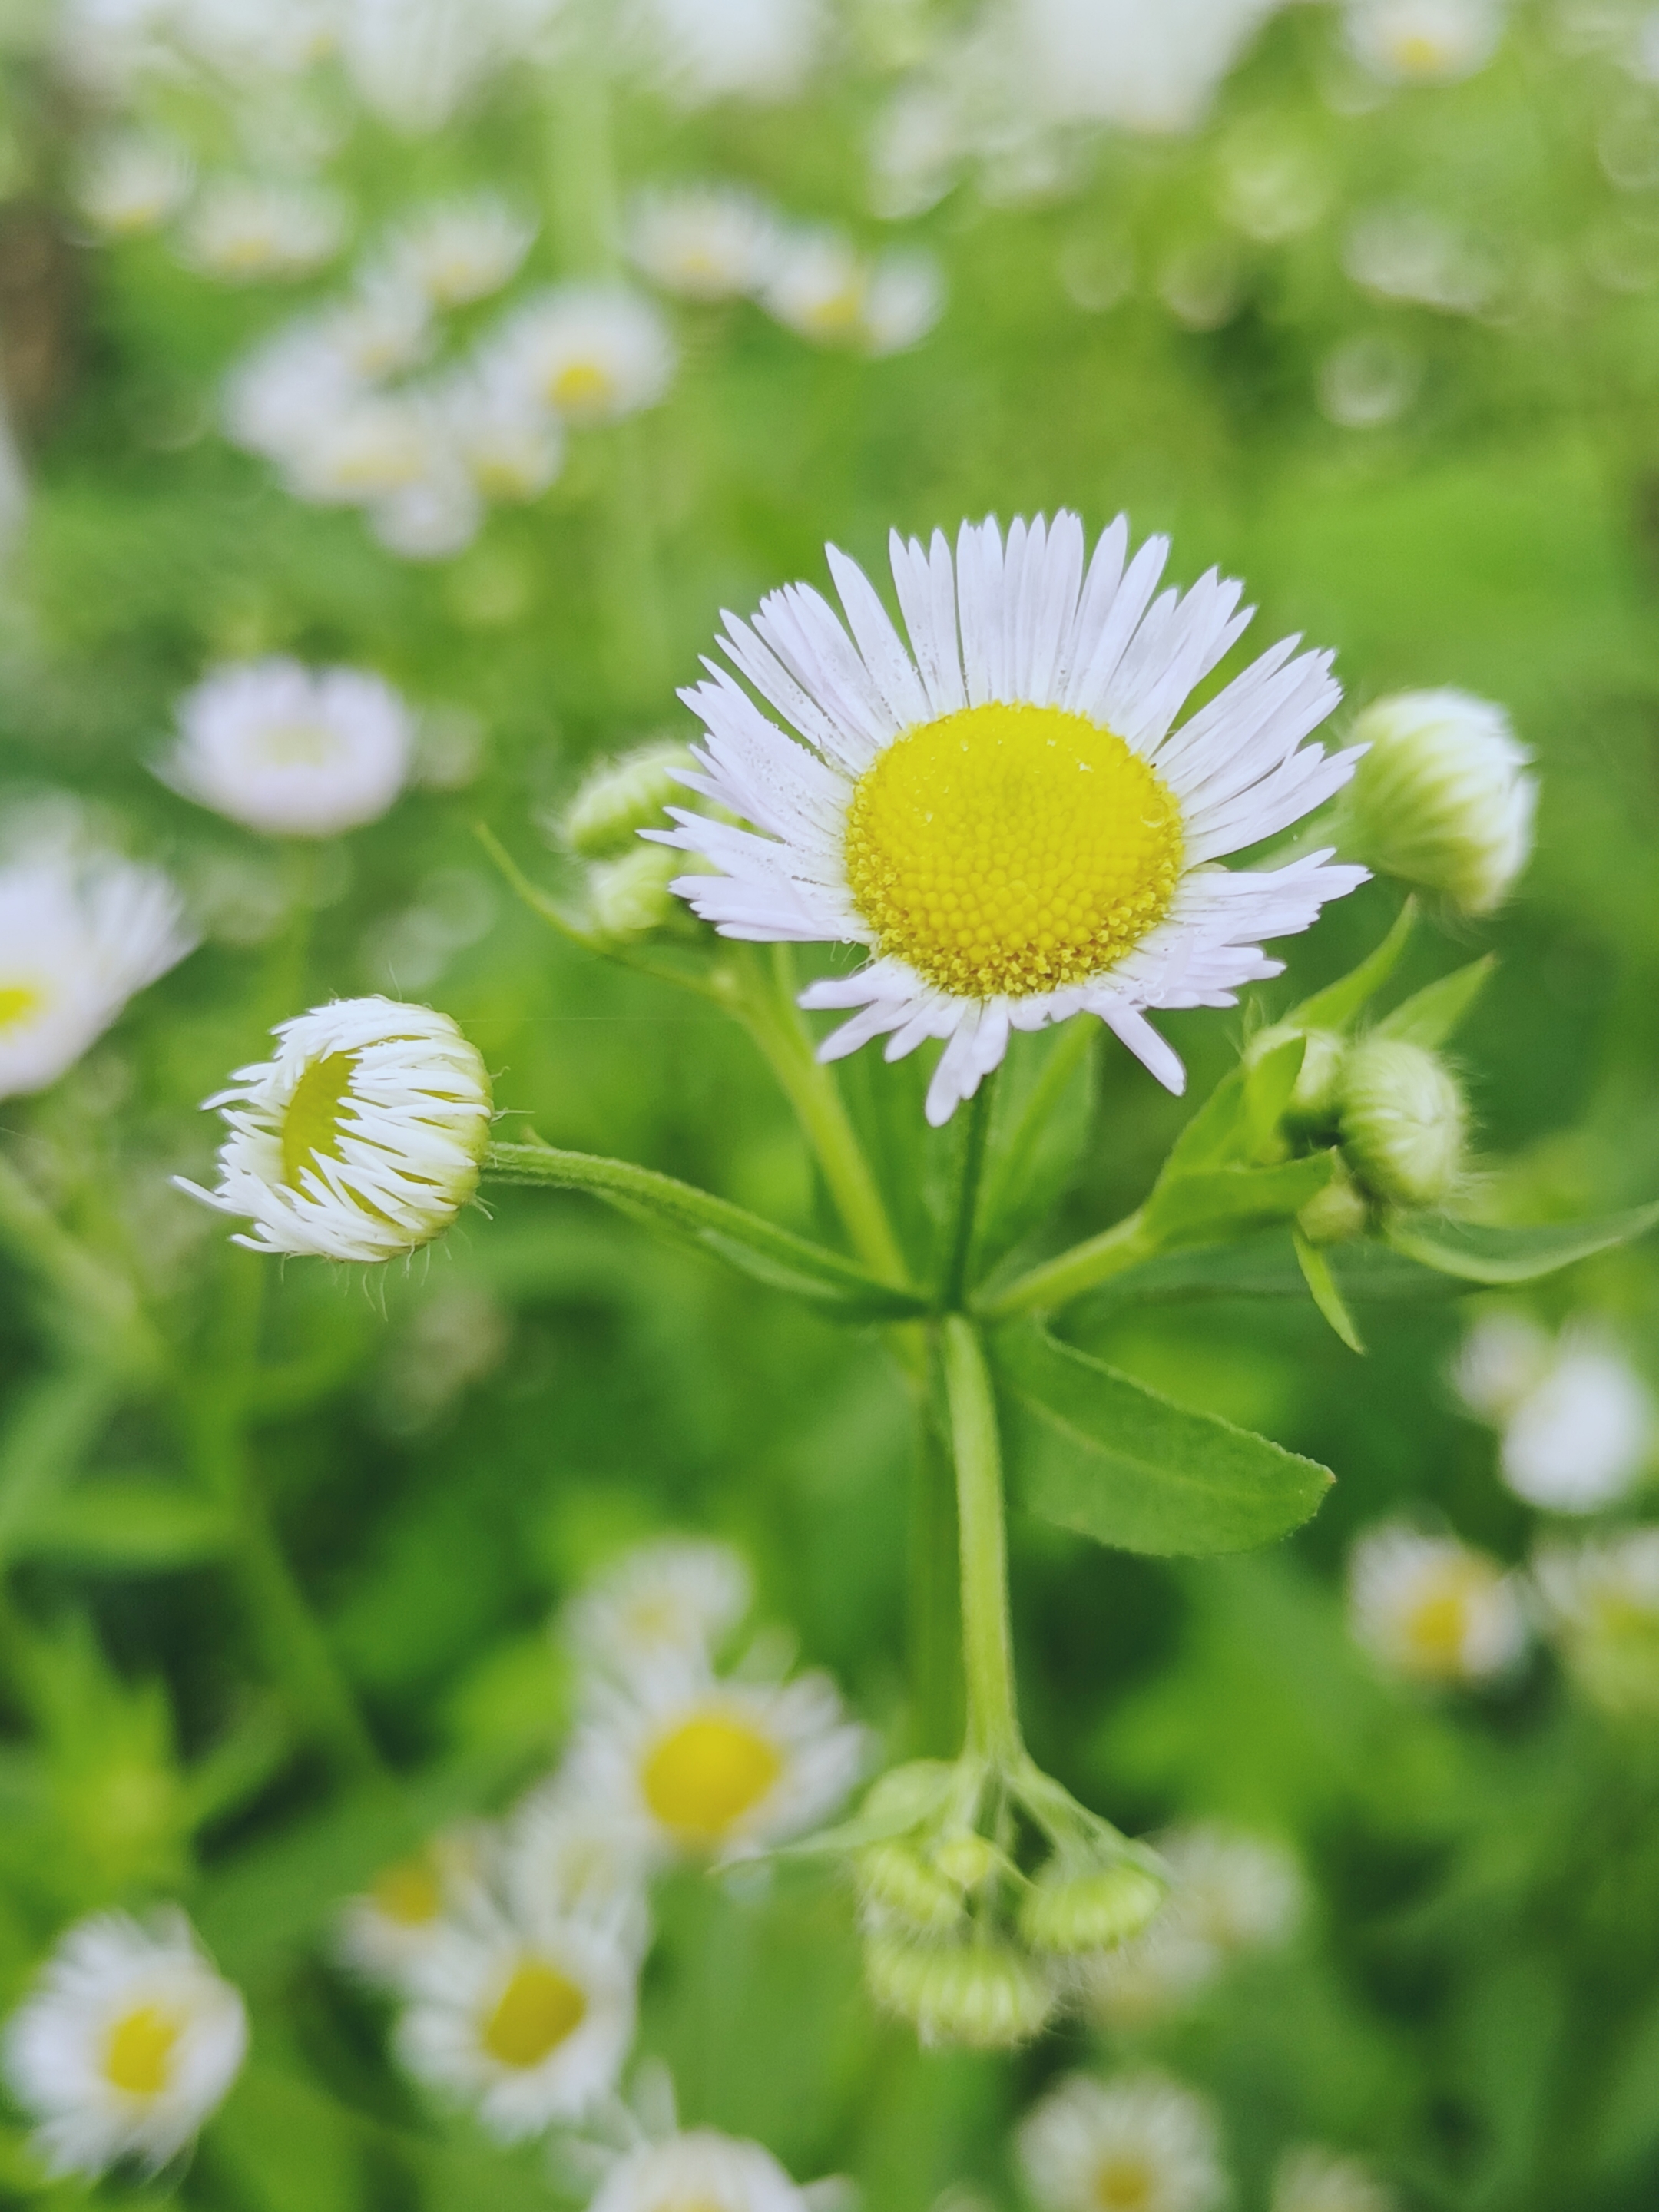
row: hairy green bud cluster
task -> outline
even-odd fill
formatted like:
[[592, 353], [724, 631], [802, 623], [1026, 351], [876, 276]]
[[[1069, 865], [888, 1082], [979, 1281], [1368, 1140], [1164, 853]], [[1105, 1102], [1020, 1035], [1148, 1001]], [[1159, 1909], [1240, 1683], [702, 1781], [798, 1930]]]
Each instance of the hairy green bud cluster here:
[[1343, 1152], [1354, 1176], [1365, 1190], [1383, 1202], [1409, 1207], [1433, 1206], [1449, 1198], [1460, 1179], [1466, 1163], [1468, 1113], [1462, 1087], [1449, 1067], [1432, 1051], [1403, 1040], [1378, 1035], [1358, 1041], [1347, 1055], [1342, 1080], [1339, 1125]]
[[1343, 798], [1344, 845], [1372, 868], [1438, 896], [1468, 915], [1486, 915], [1502, 902], [1530, 856], [1536, 793], [1528, 752], [1519, 744], [1501, 707], [1455, 690], [1401, 693], [1376, 702], [1358, 716], [1352, 738], [1368, 747]]
[[1127, 1859], [1103, 1866], [1070, 1866], [1053, 1861], [1027, 1892], [1020, 1908], [1019, 1929], [1028, 1945], [1036, 1953], [1070, 1956], [1111, 1949], [1140, 1934], [1161, 1909], [1166, 1895], [1165, 1883], [1144, 1868]]
[[1049, 1976], [1022, 1951], [1003, 1938], [976, 1932], [946, 1942], [920, 1941], [902, 1933], [885, 1930], [866, 1939], [865, 1961], [867, 1986], [876, 2003], [912, 2024], [924, 2045], [950, 2044], [980, 2049], [1005, 2049], [1029, 2040], [1041, 2031], [1054, 2008], [1057, 1993]]
[[565, 813], [562, 826], [563, 839], [574, 853], [589, 860], [610, 860], [630, 851], [641, 830], [667, 828], [664, 809], [684, 798], [685, 789], [674, 771], [695, 765], [689, 747], [676, 740], [656, 740], [622, 756], [597, 763], [581, 783]]

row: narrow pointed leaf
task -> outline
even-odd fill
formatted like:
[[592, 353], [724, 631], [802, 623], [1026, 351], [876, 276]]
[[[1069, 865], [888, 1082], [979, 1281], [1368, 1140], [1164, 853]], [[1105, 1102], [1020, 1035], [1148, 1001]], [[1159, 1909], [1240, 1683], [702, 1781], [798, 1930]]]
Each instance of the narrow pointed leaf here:
[[1495, 969], [1495, 958], [1491, 954], [1425, 988], [1395, 1009], [1377, 1024], [1376, 1034], [1407, 1042], [1430, 1050], [1437, 1049], [1451, 1037]]
[[1325, 1249], [1310, 1243], [1299, 1230], [1292, 1228], [1293, 1248], [1305, 1283], [1318, 1310], [1341, 1341], [1356, 1353], [1364, 1355], [1365, 1346], [1334, 1276]]
[[1273, 1140], [1301, 1072], [1307, 1048], [1306, 1035], [1298, 1033], [1284, 1039], [1247, 1068], [1244, 1082], [1244, 1129], [1249, 1158], [1259, 1158]]
[[1139, 1384], [1026, 1323], [1003, 1333], [994, 1348], [1009, 1460], [1018, 1496], [1038, 1516], [1118, 1548], [1158, 1556], [1195, 1556], [1250, 1549], [1285, 1535], [1315, 1512], [1334, 1479], [1324, 1468], [1212, 1415], [1179, 1407]]
[[1592, 1221], [1515, 1227], [1473, 1224], [1432, 1214], [1400, 1215], [1387, 1225], [1384, 1232], [1391, 1249], [1440, 1273], [1472, 1283], [1492, 1285], [1518, 1284], [1548, 1275], [1589, 1256], [1634, 1240], [1659, 1223], [1659, 1202]]
[[13, 1534], [12, 1548], [17, 1556], [47, 1558], [86, 1569], [110, 1572], [156, 1571], [193, 1565], [222, 1553], [234, 1534], [229, 1516], [217, 1503], [156, 1478], [85, 1478], [69, 1490], [40, 1499]]
[[1220, 1165], [1241, 1157], [1248, 1146], [1245, 1127], [1244, 1067], [1241, 1062], [1223, 1077], [1209, 1097], [1180, 1133], [1161, 1172], [1160, 1182], [1168, 1182], [1202, 1168]]
[[1412, 934], [1417, 915], [1416, 901], [1408, 898], [1385, 938], [1372, 952], [1350, 973], [1306, 1000], [1284, 1018], [1286, 1022], [1305, 1029], [1340, 1030], [1346, 1026], [1391, 975]]
[[1158, 1247], [1168, 1250], [1290, 1219], [1328, 1185], [1334, 1170], [1335, 1153], [1323, 1151], [1270, 1167], [1229, 1166], [1189, 1174], [1157, 1187], [1144, 1212], [1146, 1233]]

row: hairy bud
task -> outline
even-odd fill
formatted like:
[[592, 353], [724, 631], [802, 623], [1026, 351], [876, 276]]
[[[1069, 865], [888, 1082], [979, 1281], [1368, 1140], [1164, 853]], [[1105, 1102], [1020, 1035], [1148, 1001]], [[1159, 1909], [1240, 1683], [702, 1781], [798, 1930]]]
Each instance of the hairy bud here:
[[1444, 897], [1466, 914], [1484, 915], [1501, 903], [1524, 866], [1531, 851], [1537, 782], [1527, 770], [1531, 757], [1516, 739], [1501, 707], [1454, 690], [1401, 693], [1377, 702], [1360, 714], [1352, 734], [1370, 749], [1360, 761], [1343, 802], [1354, 855], [1378, 871]]
[[938, 1933], [956, 1926], [964, 1914], [962, 1887], [937, 1869], [922, 1854], [905, 1842], [893, 1841], [872, 1845], [859, 1855], [855, 1871], [862, 1900], [878, 1917], [890, 1916], [917, 1929]]
[[1350, 1241], [1363, 1235], [1368, 1224], [1370, 1210], [1365, 1196], [1339, 1160], [1331, 1181], [1299, 1210], [1296, 1224], [1310, 1243], [1318, 1246]]
[[638, 843], [618, 858], [595, 866], [589, 871], [587, 886], [588, 903], [599, 933], [609, 938], [623, 939], [641, 936], [677, 919], [684, 912], [668, 889], [672, 880], [685, 866], [683, 854], [656, 844]]
[[1465, 1163], [1468, 1113], [1461, 1087], [1449, 1067], [1434, 1053], [1403, 1040], [1373, 1036], [1352, 1049], [1344, 1077], [1340, 1121], [1342, 1145], [1349, 1164], [1365, 1188], [1384, 1201], [1411, 1207], [1430, 1206], [1443, 1200], [1455, 1186]]
[[874, 2002], [913, 2024], [924, 2044], [958, 2045], [983, 2049], [1007, 2048], [1029, 2039], [1039, 2032], [1053, 2010], [1054, 1994], [1047, 1978], [1030, 1959], [1005, 1942], [981, 1937], [958, 1942], [929, 1942], [885, 1932], [867, 1938], [865, 1954], [866, 1980]]
[[1289, 1024], [1275, 1024], [1259, 1032], [1251, 1041], [1245, 1058], [1253, 1066], [1271, 1051], [1300, 1033], [1304, 1038], [1304, 1059], [1284, 1115], [1286, 1126], [1297, 1133], [1310, 1133], [1329, 1127], [1336, 1113], [1341, 1073], [1348, 1048], [1347, 1041], [1335, 1031], [1320, 1029], [1300, 1030]]
[[1162, 1908], [1166, 1887], [1155, 1875], [1127, 1860], [1097, 1867], [1049, 1866], [1028, 1892], [1022, 1904], [1019, 1923], [1023, 1937], [1036, 1952], [1068, 1955], [1112, 1948], [1141, 1932]]
[[677, 741], [659, 740], [595, 765], [580, 787], [564, 816], [562, 833], [572, 850], [588, 860], [611, 860], [629, 850], [640, 830], [665, 828], [664, 808], [686, 797], [686, 790], [673, 771], [695, 765], [689, 747]]

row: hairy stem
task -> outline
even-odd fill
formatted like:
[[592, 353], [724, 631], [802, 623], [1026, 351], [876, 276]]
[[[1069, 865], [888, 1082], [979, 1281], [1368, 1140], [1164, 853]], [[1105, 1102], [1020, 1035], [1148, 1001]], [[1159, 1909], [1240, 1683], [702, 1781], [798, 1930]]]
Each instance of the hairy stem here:
[[910, 1510], [908, 1615], [908, 1671], [910, 1682], [912, 1752], [914, 1756], [949, 1757], [959, 1740], [962, 1724], [962, 1688], [959, 1655], [959, 1610], [956, 1588], [958, 1567], [952, 1492], [952, 1459], [929, 1405], [917, 1402]]
[[969, 1107], [962, 1157], [956, 1209], [940, 1287], [942, 1306], [948, 1311], [961, 1310], [969, 1285], [979, 1195], [991, 1119], [995, 1072], [983, 1078]]
[[990, 1762], [1006, 1773], [1018, 1769], [1025, 1759], [1016, 1704], [1010, 1623], [1002, 1471], [995, 1399], [978, 1330], [971, 1322], [952, 1314], [942, 1322], [943, 1356], [957, 1481], [964, 1679], [967, 1706], [965, 1755]]

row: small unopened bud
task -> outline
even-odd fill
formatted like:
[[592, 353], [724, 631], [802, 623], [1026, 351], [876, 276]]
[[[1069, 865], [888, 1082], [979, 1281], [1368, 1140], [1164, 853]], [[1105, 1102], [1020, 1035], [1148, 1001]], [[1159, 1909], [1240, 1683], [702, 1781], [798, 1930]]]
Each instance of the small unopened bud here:
[[951, 1837], [937, 1846], [933, 1856], [939, 1871], [963, 1892], [977, 1887], [1007, 1862], [987, 1838], [970, 1832]]
[[903, 1921], [916, 1929], [938, 1933], [955, 1926], [963, 1917], [963, 1888], [933, 1867], [915, 1847], [899, 1840], [872, 1845], [859, 1855], [856, 1874], [862, 1900], [878, 1915]]
[[1288, 1024], [1275, 1024], [1259, 1032], [1251, 1041], [1246, 1057], [1252, 1066], [1268, 1053], [1300, 1033], [1305, 1041], [1303, 1060], [1285, 1112], [1285, 1125], [1300, 1134], [1328, 1127], [1336, 1111], [1341, 1072], [1348, 1048], [1346, 1040], [1334, 1031], [1319, 1029], [1300, 1031]]
[[1360, 1183], [1383, 1201], [1412, 1207], [1433, 1206], [1444, 1200], [1455, 1186], [1464, 1165], [1468, 1125], [1467, 1106], [1460, 1085], [1450, 1070], [1434, 1053], [1403, 1040], [1373, 1036], [1354, 1046], [1344, 1079], [1340, 1127], [1344, 1152]]
[[927, 1942], [884, 1932], [866, 1939], [865, 1957], [867, 1984], [876, 2002], [914, 2024], [923, 2044], [957, 2045], [985, 2049], [1007, 2048], [1036, 2036], [1053, 2010], [1054, 1994], [1048, 1978], [1030, 1960], [1007, 1943], [987, 1937], [952, 1942]]
[[1455, 690], [1401, 693], [1377, 702], [1359, 714], [1352, 735], [1369, 746], [1343, 799], [1350, 845], [1356, 857], [1380, 872], [1442, 896], [1470, 915], [1488, 913], [1500, 904], [1525, 866], [1531, 849], [1537, 784], [1528, 770], [1531, 756], [1517, 741], [1502, 708]]
[[1024, 1899], [1020, 1913], [1020, 1932], [1035, 1951], [1066, 1955], [1110, 1949], [1140, 1933], [1157, 1914], [1165, 1899], [1166, 1886], [1146, 1869], [1126, 1860], [1099, 1867], [1054, 1867], [1047, 1868]]
[[575, 853], [589, 860], [611, 860], [629, 850], [640, 830], [666, 828], [664, 808], [685, 798], [686, 789], [673, 771], [694, 766], [690, 749], [675, 740], [651, 743], [623, 756], [597, 763], [582, 782], [566, 812], [562, 827], [565, 841]]
[[1329, 1182], [1299, 1210], [1296, 1224], [1310, 1243], [1318, 1246], [1351, 1241], [1363, 1235], [1369, 1223], [1370, 1209], [1367, 1199], [1339, 1159]]
[[617, 859], [596, 865], [588, 872], [587, 900], [597, 928], [602, 936], [623, 939], [644, 935], [681, 916], [684, 911], [668, 889], [672, 879], [684, 870], [684, 856], [677, 850], [640, 842]]

